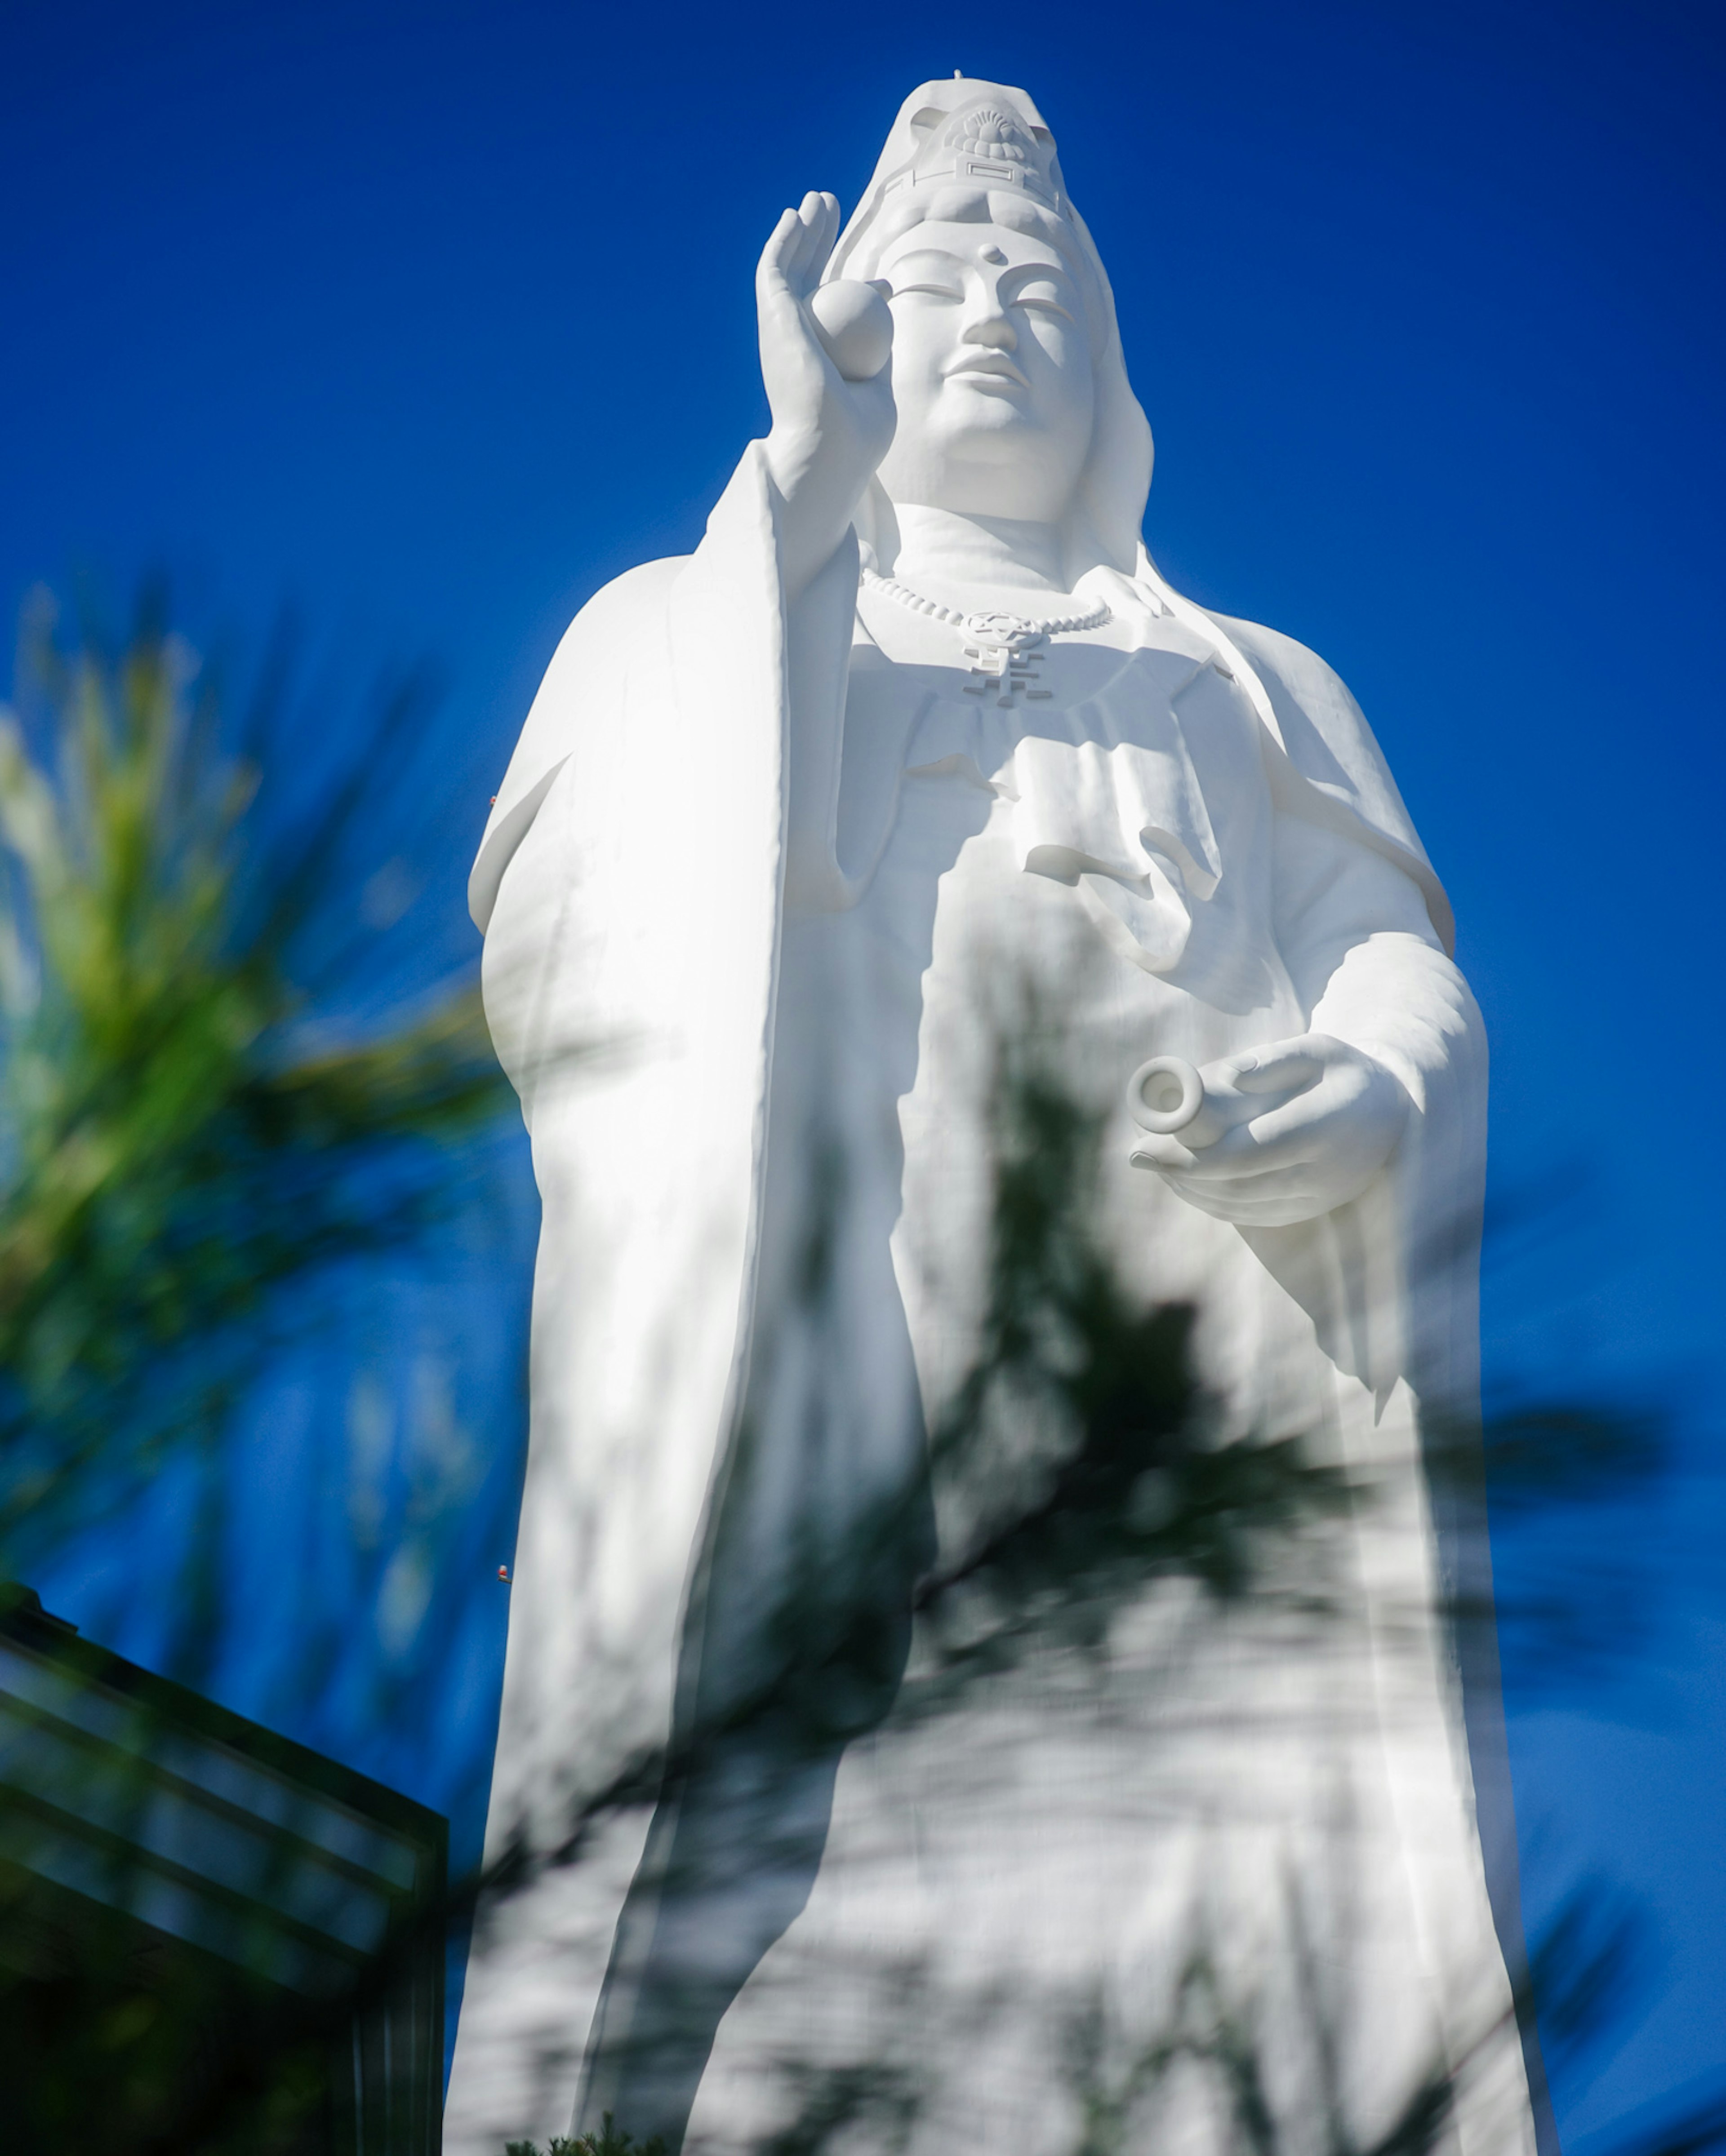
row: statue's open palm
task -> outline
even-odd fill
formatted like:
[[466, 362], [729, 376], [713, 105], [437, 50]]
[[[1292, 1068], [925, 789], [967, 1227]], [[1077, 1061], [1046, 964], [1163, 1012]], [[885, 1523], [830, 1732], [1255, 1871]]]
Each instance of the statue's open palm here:
[[845, 380], [822, 342], [809, 305], [838, 235], [839, 203], [831, 194], [809, 192], [799, 209], [784, 211], [763, 253], [756, 277], [762, 371], [773, 423], [768, 443], [769, 469], [787, 506], [789, 527], [783, 536], [788, 572], [796, 584], [807, 582], [829, 559], [850, 521], [856, 503], [892, 439], [896, 421], [889, 366], [867, 381]]
[[1400, 1081], [1384, 1066], [1358, 1048], [1328, 1034], [1307, 1034], [1205, 1065], [1200, 1073], [1207, 1101], [1220, 1106], [1233, 1126], [1194, 1152], [1176, 1136], [1142, 1135], [1134, 1143], [1134, 1164], [1156, 1169], [1188, 1203], [1214, 1217], [1243, 1226], [1284, 1226], [1315, 1218], [1359, 1196], [1393, 1153], [1406, 1127], [1412, 1104]]

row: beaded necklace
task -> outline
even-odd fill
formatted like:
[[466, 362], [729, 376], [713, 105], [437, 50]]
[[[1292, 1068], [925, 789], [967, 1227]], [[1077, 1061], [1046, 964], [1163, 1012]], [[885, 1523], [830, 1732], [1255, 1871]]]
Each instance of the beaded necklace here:
[[1050, 699], [1052, 691], [1037, 685], [1036, 671], [1046, 653], [1040, 648], [1050, 636], [1086, 631], [1109, 621], [1112, 611], [1105, 603], [1082, 614], [1034, 619], [1003, 609], [964, 611], [938, 603], [866, 567], [861, 572], [864, 583], [911, 610], [954, 628], [966, 639], [965, 655], [975, 662], [969, 670], [981, 679], [966, 685], [966, 693], [984, 696], [993, 690], [999, 705], [1009, 706], [1020, 692], [1029, 701]]

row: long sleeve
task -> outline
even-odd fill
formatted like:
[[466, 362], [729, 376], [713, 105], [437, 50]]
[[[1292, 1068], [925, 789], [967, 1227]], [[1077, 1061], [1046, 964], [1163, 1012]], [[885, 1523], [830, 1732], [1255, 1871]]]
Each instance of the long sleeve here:
[[1336, 832], [1282, 814], [1275, 825], [1276, 918], [1284, 960], [1312, 1030], [1333, 1034], [1381, 1060], [1405, 1085], [1418, 1109], [1425, 1110], [1430, 1080], [1451, 1065], [1462, 1042], [1480, 1032], [1479, 1014], [1463, 976], [1440, 945], [1424, 896], [1411, 878], [1381, 855]]

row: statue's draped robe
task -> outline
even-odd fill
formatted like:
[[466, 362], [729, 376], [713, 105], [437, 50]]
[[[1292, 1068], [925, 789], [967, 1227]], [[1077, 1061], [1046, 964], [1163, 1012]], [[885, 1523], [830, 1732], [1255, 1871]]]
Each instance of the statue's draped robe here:
[[[588, 2107], [640, 2134], [678, 2122], [728, 1999], [693, 2122], [719, 2146], [765, 2138], [810, 2071], [886, 2065], [922, 2093], [916, 2148], [1057, 2152], [1072, 2144], [1085, 2015], [1100, 2087], [1176, 2016], [1180, 1976], [1208, 1957], [1224, 2007], [1255, 2025], [1287, 2148], [1319, 2147], [1327, 2107], [1367, 2146], [1433, 2071], [1458, 2076], [1454, 2145], [1476, 2156], [1532, 2148], [1544, 2094], [1517, 2046], [1507, 1969], [1522, 1958], [1483, 1530], [1451, 1440], [1472, 1424], [1486, 1057], [1478, 1013], [1448, 953], [1449, 911], [1364, 719], [1333, 673], [1289, 639], [1200, 613], [1154, 574], [1093, 573], [1116, 618], [1112, 645], [1063, 650], [1050, 698], [1006, 711], [875, 644], [847, 548], [804, 601], [792, 666], [772, 495], [753, 449], [691, 557], [638, 569], [597, 595], [559, 646], [497, 800], [471, 884], [495, 1040], [522, 1096], [545, 1211], [533, 1307], [532, 1423], [487, 1851], [573, 1850], [482, 1909], [461, 2014], [446, 2146], [494, 2156], [506, 2135], [565, 2132], [588, 2050]], [[1296, 1620], [1280, 1600], [1218, 1614], [1167, 1582], [1116, 1625], [1107, 1681], [1063, 1694], [1057, 1665], [915, 1722], [892, 1716], [911, 1589], [953, 1523], [925, 1495], [922, 1448], [976, 1354], [983, 1317], [1000, 1050], [1016, 1043], [1104, 1129], [1093, 1232], [1134, 1297], [1194, 1308], [1194, 1353], [1222, 1438], [1296, 1435], [1371, 1491], [1339, 1537], [1338, 1615]], [[1125, 1076], [1153, 1053], [1203, 1061], [1312, 1029], [1347, 1039], [1390, 1067], [1414, 1102], [1406, 1139], [1360, 1199], [1298, 1227], [1237, 1230], [1129, 1166]], [[1222, 2148], [1220, 2082], [1193, 2067], [1158, 2082], [1158, 2147]], [[772, 1702], [786, 1673], [818, 1730], [788, 1739]], [[827, 816], [819, 761], [842, 725], [845, 765]], [[1445, 1434], [1446, 1473], [1419, 1474], [1422, 1435]], [[692, 1732], [731, 1732], [691, 1772]]]

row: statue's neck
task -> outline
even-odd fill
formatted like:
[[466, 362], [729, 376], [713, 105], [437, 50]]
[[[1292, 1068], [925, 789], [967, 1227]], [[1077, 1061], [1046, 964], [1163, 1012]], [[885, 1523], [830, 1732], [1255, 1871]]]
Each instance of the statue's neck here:
[[973, 516], [917, 504], [895, 505], [899, 543], [891, 572], [896, 579], [922, 595], [953, 606], [983, 607], [1015, 596], [1042, 598], [1066, 594], [1065, 533], [1059, 526], [1015, 519]]

